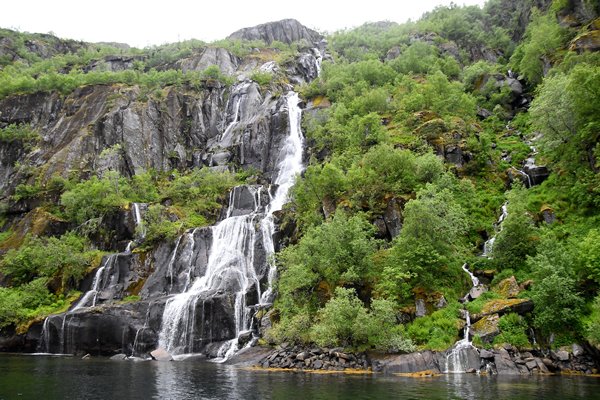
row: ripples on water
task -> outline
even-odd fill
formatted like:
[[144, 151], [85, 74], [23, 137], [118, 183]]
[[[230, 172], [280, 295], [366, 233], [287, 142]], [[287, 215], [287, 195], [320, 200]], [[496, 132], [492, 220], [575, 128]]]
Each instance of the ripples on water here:
[[186, 399], [327, 399], [482, 399], [589, 399], [600, 398], [600, 379], [587, 377], [518, 377], [514, 378], [484, 377], [454, 374], [433, 378], [419, 379], [373, 375], [314, 374], [295, 372], [275, 372], [248, 370], [217, 364], [194, 361], [166, 362], [145, 362], [113, 361], [102, 359], [81, 360], [77, 358], [40, 356], [0, 355], [0, 400], [17, 399]]

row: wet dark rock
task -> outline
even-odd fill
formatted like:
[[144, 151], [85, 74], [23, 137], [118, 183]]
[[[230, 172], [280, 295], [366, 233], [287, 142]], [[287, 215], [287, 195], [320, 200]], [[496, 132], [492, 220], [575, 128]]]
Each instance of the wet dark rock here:
[[404, 200], [397, 198], [392, 198], [388, 203], [383, 216], [383, 221], [389, 238], [392, 239], [399, 235], [403, 225], [403, 218], [402, 211], [404, 204]]
[[481, 349], [480, 352], [480, 358], [485, 359], [493, 359], [495, 355], [494, 354], [494, 353], [485, 349]]
[[517, 375], [521, 374], [521, 373], [516, 364], [511, 358], [511, 357], [507, 350], [501, 348], [495, 356], [494, 358], [494, 362], [497, 373], [501, 375]]
[[266, 368], [302, 369], [317, 370], [333, 370], [342, 371], [346, 369], [366, 369], [370, 366], [364, 353], [349, 353], [345, 352], [340, 348], [329, 349], [325, 348], [306, 348], [299, 346], [294, 346], [293, 348], [279, 349], [273, 350], [261, 359], [256, 361], [255, 365]]
[[439, 374], [441, 371], [440, 364], [441, 360], [445, 360], [445, 355], [427, 351], [423, 352], [419, 352], [407, 354], [393, 355], [377, 357], [372, 356], [373, 368], [374, 370], [388, 374], [395, 373], [411, 373], [423, 371], [432, 371]]
[[530, 165], [525, 165], [523, 168], [523, 172], [528, 175], [532, 185], [539, 185], [550, 176], [550, 172], [546, 166]]

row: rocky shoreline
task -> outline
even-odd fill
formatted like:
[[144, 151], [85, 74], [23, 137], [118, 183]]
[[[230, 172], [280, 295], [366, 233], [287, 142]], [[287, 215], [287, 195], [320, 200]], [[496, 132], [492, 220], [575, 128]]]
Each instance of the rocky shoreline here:
[[[340, 348], [310, 348], [299, 346], [280, 346], [275, 349], [260, 347], [250, 348], [229, 360], [227, 364], [251, 366], [266, 369], [309, 371], [334, 371], [361, 370], [387, 374], [417, 374], [421, 373], [440, 374], [447, 372], [445, 368], [448, 352], [424, 351], [405, 354], [385, 354], [370, 352], [347, 352]], [[469, 368], [462, 372], [486, 375], [525, 375], [548, 374], [578, 374], [585, 375], [598, 374], [600, 370], [600, 360], [597, 350], [590, 347], [575, 344], [555, 350], [521, 350], [509, 345], [490, 350], [473, 348], [467, 357]]]

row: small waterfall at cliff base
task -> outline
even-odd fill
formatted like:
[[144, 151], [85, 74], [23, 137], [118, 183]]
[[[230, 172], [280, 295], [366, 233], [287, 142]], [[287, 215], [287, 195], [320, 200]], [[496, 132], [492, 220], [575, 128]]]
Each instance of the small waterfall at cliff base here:
[[[463, 331], [463, 338], [455, 343], [453, 347], [447, 352], [443, 372], [446, 373], [464, 373], [470, 370], [479, 368], [479, 357], [477, 349], [472, 344], [470, 337], [471, 321], [469, 311], [465, 309], [463, 309], [464, 314], [465, 324]], [[462, 268], [470, 277], [472, 284], [471, 293], [479, 289], [480, 283], [477, 277], [467, 268], [467, 264], [463, 264]]]
[[[110, 254], [104, 257], [101, 264], [96, 270], [90, 287], [68, 311], [62, 314], [52, 315], [45, 318], [40, 339], [37, 350], [44, 353], [49, 353], [53, 352], [67, 353], [71, 352], [71, 345], [74, 341], [70, 336], [69, 325], [75, 314], [85, 309], [97, 306], [99, 301], [109, 300], [112, 293], [102, 296], [103, 292], [116, 285], [118, 280], [119, 269], [118, 262], [120, 256], [131, 256], [131, 251], [135, 244], [144, 239], [146, 233], [143, 218], [143, 212], [147, 204], [137, 203], [131, 203], [131, 217], [133, 221], [134, 239], [128, 242], [124, 252]], [[51, 326], [54, 323], [54, 330], [58, 340], [53, 340]], [[60, 327], [54, 321], [61, 318]], [[59, 344], [60, 349], [57, 349]]]
[[[196, 267], [193, 262], [189, 262], [187, 275], [190, 279], [181, 292], [168, 299], [163, 313], [159, 337], [159, 346], [176, 355], [195, 352], [209, 343], [221, 340], [226, 336], [230, 336], [218, 350], [217, 355], [222, 361], [236, 352], [239, 346], [238, 337], [251, 329], [252, 306], [272, 301], [271, 283], [275, 275], [275, 266], [269, 261], [274, 251], [273, 234], [275, 230], [273, 213], [281, 209], [287, 200], [288, 193], [295, 180], [296, 175], [302, 171], [303, 138], [300, 129], [300, 116], [299, 99], [297, 93], [291, 92], [286, 96], [289, 125], [289, 131], [282, 144], [276, 161], [277, 165], [272, 183], [277, 186], [273, 194], [267, 187], [255, 185], [234, 188], [230, 195], [229, 205], [225, 219], [210, 228], [212, 240], [203, 274], [192, 279], [192, 269]], [[183, 241], [180, 236], [167, 267], [172, 286], [175, 260]], [[232, 321], [219, 332], [212, 332], [211, 321], [206, 320], [207, 316]], [[261, 281], [266, 274], [267, 280], [266, 291], [262, 291]], [[270, 194], [268, 204], [262, 201], [265, 190]], [[243, 206], [238, 204], [241, 197], [248, 199]], [[231, 315], [221, 315], [228, 310]], [[221, 308], [215, 311], [218, 302]], [[189, 238], [184, 242], [191, 243]]]

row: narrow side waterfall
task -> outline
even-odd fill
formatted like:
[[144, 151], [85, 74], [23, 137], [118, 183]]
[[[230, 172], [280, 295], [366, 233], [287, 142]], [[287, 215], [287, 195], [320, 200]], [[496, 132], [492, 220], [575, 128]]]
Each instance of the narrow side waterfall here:
[[[238, 336], [251, 330], [252, 304], [272, 301], [271, 283], [275, 275], [275, 266], [269, 261], [274, 251], [273, 235], [275, 228], [272, 214], [283, 207], [296, 177], [302, 170], [303, 137], [300, 128], [300, 113], [298, 93], [291, 92], [286, 96], [289, 120], [289, 131], [277, 158], [277, 168], [273, 182], [277, 187], [274, 194], [269, 194], [269, 204], [263, 204], [261, 195], [266, 188], [259, 186], [244, 186], [235, 188], [230, 195], [230, 203], [225, 218], [212, 228], [212, 241], [204, 274], [191, 281], [182, 292], [169, 299], [164, 309], [159, 337], [159, 346], [176, 355], [197, 351], [203, 346], [215, 340], [211, 332], [204, 332], [210, 328], [210, 321], [205, 321], [205, 314], [217, 298], [226, 299], [223, 303], [230, 304], [232, 311], [233, 328], [228, 340], [219, 348], [218, 355], [224, 361], [238, 350]], [[173, 280], [173, 270], [177, 249], [182, 244], [179, 238], [167, 269]], [[265, 292], [261, 294], [261, 272], [263, 276], [267, 268], [268, 285]], [[241, 197], [245, 196], [243, 192], [248, 192], [253, 204], [238, 204]], [[196, 266], [189, 264], [190, 270]]]
[[94, 277], [91, 289], [84, 294], [84, 295], [71, 310], [71, 312], [78, 310], [85, 307], [95, 307], [96, 305], [98, 295], [100, 291], [110, 283], [110, 278], [113, 273], [117, 258], [117, 254], [113, 254], [107, 257], [106, 257], [100, 268], [98, 268]]
[[[62, 353], [69, 352], [69, 341], [68, 334], [69, 322], [74, 312], [87, 308], [95, 307], [103, 290], [115, 285], [118, 278], [118, 259], [119, 255], [129, 255], [135, 243], [144, 239], [146, 233], [143, 218], [143, 212], [147, 205], [142, 203], [131, 203], [131, 214], [134, 222], [135, 236], [134, 240], [129, 241], [123, 253], [116, 253], [108, 255], [103, 259], [102, 263], [95, 273], [92, 282], [91, 288], [86, 292], [80, 298], [70, 310], [62, 314], [62, 321], [60, 329], [58, 333]], [[51, 323], [50, 318], [59, 316], [59, 314], [46, 317], [43, 324], [40, 342], [37, 350], [40, 352], [49, 353], [53, 350], [51, 347], [51, 340], [52, 340], [50, 328]]]
[[[473, 346], [469, 337], [471, 324], [469, 312], [465, 310], [465, 317], [466, 323], [464, 329], [464, 336], [462, 340], [457, 341], [451, 350], [446, 356], [444, 372], [447, 373], [464, 373], [473, 367], [471, 363], [471, 355], [477, 352], [476, 348]], [[477, 354], [477, 362], [480, 360]]]
[[[465, 309], [464, 312], [465, 324], [463, 332], [463, 339], [456, 342], [452, 348], [447, 352], [443, 373], [465, 373], [470, 369], [479, 367], [479, 356], [477, 350], [472, 344], [470, 337], [470, 332], [471, 324], [469, 311]], [[471, 293], [479, 287], [480, 282], [468, 268], [466, 263], [461, 267], [470, 277], [472, 284]]]
[[[225, 147], [229, 147], [233, 142], [233, 131], [235, 127], [238, 123], [240, 119], [240, 107], [244, 94], [238, 94], [235, 99], [233, 103], [233, 117], [232, 119], [223, 132], [221, 136], [220, 141], [221, 146]], [[232, 97], [234, 92], [236, 91], [232, 91]]]
[[491, 255], [493, 248], [494, 243], [496, 239], [497, 234], [502, 230], [502, 224], [508, 215], [508, 202], [505, 202], [501, 208], [501, 214], [498, 220], [494, 225], [495, 231], [494, 235], [490, 238], [484, 243], [483, 252], [481, 255], [482, 257], [491, 258]]

